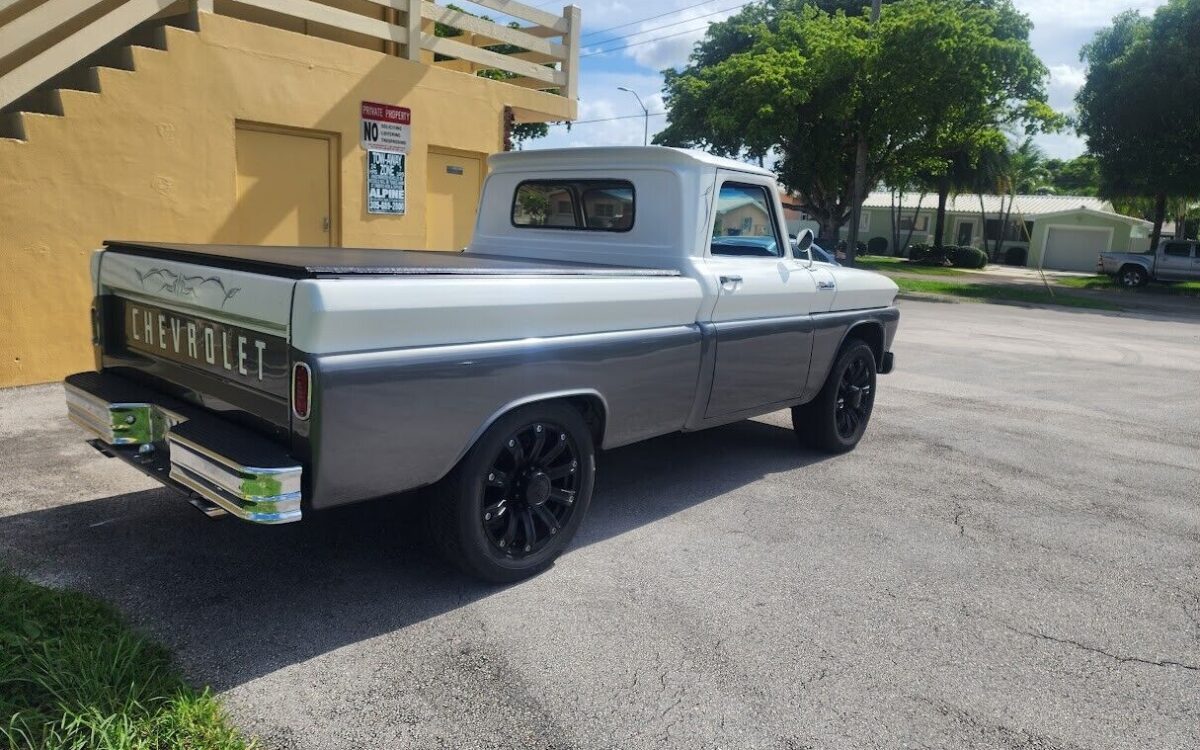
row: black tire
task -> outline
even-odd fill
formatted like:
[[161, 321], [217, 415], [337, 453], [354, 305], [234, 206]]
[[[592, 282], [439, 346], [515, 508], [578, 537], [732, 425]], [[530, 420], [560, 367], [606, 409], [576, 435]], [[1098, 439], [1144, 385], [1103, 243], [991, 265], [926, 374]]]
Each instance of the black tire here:
[[1117, 281], [1120, 286], [1131, 288], [1140, 287], [1146, 285], [1149, 281], [1149, 275], [1143, 267], [1136, 265], [1131, 264], [1121, 267], [1117, 275]]
[[871, 346], [858, 339], [849, 339], [844, 344], [819, 393], [812, 401], [792, 409], [793, 429], [803, 446], [835, 454], [852, 451], [862, 438], [870, 418], [876, 391], [877, 365]]
[[501, 417], [489, 428], [439, 486], [429, 510], [429, 530], [442, 556], [468, 574], [492, 583], [512, 583], [537, 574], [551, 566], [573, 538], [590, 504], [595, 474], [595, 449], [590, 429], [578, 411], [565, 403], [550, 402], [521, 407]]

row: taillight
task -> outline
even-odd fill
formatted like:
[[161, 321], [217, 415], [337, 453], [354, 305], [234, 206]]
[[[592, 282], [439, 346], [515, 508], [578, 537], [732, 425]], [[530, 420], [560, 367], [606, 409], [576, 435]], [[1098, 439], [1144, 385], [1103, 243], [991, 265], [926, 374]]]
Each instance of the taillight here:
[[305, 362], [298, 362], [293, 365], [291, 390], [292, 398], [292, 408], [294, 416], [302, 420], [306, 420], [310, 417], [311, 403], [311, 370]]

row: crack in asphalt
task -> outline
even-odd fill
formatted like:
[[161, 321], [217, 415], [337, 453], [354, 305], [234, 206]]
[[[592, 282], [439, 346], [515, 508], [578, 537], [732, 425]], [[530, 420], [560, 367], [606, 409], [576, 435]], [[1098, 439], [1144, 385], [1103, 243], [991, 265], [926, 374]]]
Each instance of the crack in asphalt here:
[[1162, 667], [1174, 667], [1194, 671], [1200, 671], [1200, 665], [1193, 665], [1173, 660], [1154, 660], [1133, 656], [1124, 656], [1107, 651], [1103, 649], [1085, 644], [1071, 639], [1061, 638], [1038, 632], [1022, 630], [1005, 625], [1008, 630], [1018, 634], [1041, 639], [1064, 645], [1068, 645], [1105, 656], [1121, 663], [1137, 663]]

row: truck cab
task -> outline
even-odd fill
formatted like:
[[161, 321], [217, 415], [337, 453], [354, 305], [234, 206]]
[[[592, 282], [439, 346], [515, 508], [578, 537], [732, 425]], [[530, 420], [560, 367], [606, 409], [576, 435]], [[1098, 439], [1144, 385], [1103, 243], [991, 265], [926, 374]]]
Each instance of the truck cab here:
[[1185, 281], [1200, 280], [1200, 244], [1196, 240], [1176, 239], [1163, 239], [1153, 253], [1101, 253], [1098, 260], [1098, 273], [1113, 276], [1120, 285], [1127, 287], [1143, 286], [1151, 281]]

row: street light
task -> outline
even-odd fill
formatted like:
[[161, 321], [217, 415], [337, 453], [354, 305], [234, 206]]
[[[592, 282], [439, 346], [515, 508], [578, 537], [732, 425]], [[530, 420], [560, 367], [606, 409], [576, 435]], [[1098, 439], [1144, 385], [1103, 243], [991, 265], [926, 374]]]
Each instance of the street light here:
[[618, 90], [624, 91], [632, 94], [636, 98], [639, 105], [642, 109], [644, 114], [644, 135], [643, 144], [644, 146], [648, 145], [648, 110], [644, 105], [640, 96], [630, 88], [619, 86]]

